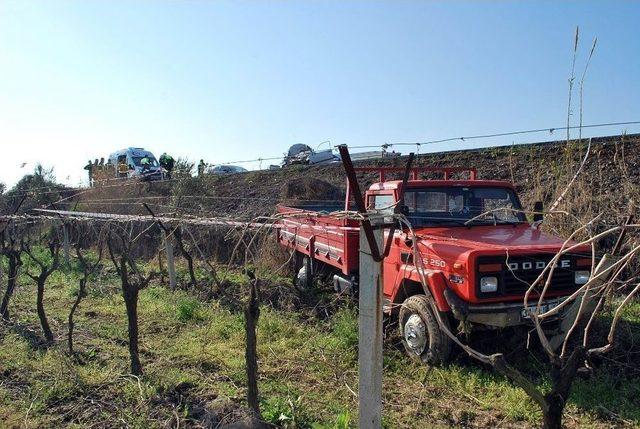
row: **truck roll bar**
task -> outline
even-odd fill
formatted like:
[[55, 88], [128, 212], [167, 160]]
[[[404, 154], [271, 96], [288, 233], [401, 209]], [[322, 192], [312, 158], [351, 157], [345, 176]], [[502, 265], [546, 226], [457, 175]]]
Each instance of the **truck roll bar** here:
[[[345, 204], [345, 210], [348, 210], [348, 206], [350, 201], [350, 193], [353, 194], [359, 214], [366, 214], [367, 210], [357, 179], [355, 170], [346, 145], [340, 145], [338, 147], [348, 180], [347, 193]], [[381, 253], [373, 234], [373, 229], [370, 220], [366, 218], [361, 221], [362, 229], [368, 242], [372, 259], [376, 262], [381, 262], [388, 254], [391, 246], [396, 225], [395, 221], [390, 226], [387, 240]], [[400, 201], [404, 200], [404, 193], [411, 169], [411, 167], [414, 157], [414, 153], [410, 153], [405, 168], [399, 168], [396, 170], [404, 172], [400, 197]], [[397, 204], [393, 212], [398, 213], [400, 206]]]

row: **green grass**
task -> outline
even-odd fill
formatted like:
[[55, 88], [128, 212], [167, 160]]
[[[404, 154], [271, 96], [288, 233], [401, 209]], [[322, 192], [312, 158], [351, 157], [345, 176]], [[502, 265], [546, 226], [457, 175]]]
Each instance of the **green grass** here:
[[[66, 318], [77, 288], [78, 274], [74, 268], [52, 275], [46, 291], [46, 309], [59, 343], [45, 350], [33, 342], [41, 335], [34, 306], [34, 287], [24, 278], [11, 306], [15, 327], [0, 327], [0, 427], [53, 427], [112, 427], [120, 424], [135, 428], [175, 427], [178, 418], [182, 427], [191, 427], [211, 416], [226, 416], [245, 406], [244, 321], [242, 310], [219, 301], [202, 301], [183, 291], [172, 292], [157, 284], [142, 291], [139, 302], [141, 357], [145, 373], [141, 378], [129, 377], [125, 311], [116, 277], [104, 274], [92, 282], [76, 316], [76, 358], [68, 355], [65, 348]], [[263, 306], [258, 324], [259, 382], [263, 418], [286, 428], [343, 429], [357, 426], [357, 312], [348, 304], [326, 319], [312, 318], [303, 306], [292, 312]], [[430, 368], [407, 359], [391, 337], [385, 344], [383, 392], [385, 427], [488, 427], [536, 427], [541, 413], [523, 391], [477, 364], [462, 357], [448, 367]], [[567, 408], [567, 424], [571, 427], [611, 427], [627, 420], [632, 427], [640, 425], [639, 379], [622, 375], [604, 365], [591, 380], [578, 380]], [[634, 304], [625, 313], [626, 321], [639, 322], [640, 305]], [[235, 273], [228, 288], [242, 288], [246, 279]]]

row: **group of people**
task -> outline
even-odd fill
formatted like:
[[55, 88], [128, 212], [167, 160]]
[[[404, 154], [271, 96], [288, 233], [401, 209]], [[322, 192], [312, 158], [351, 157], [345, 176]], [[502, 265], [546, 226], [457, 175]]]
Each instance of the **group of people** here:
[[[161, 168], [162, 175], [162, 179], [171, 179], [175, 163], [174, 159], [170, 154], [169, 156], [165, 151], [160, 157], [158, 161]], [[147, 173], [152, 172], [151, 168], [155, 161], [145, 155], [140, 161], [140, 165], [142, 170], [142, 174], [145, 179], [149, 178]]]
[[105, 165], [105, 161], [104, 158], [100, 158], [100, 160], [96, 159], [93, 162], [89, 159], [87, 165], [83, 169], [88, 171], [89, 185], [93, 185], [94, 178], [95, 172], [98, 169], [103, 169]]
[[[165, 152], [160, 157], [158, 161], [163, 171], [164, 177], [168, 179], [172, 179], [172, 175], [175, 165], [175, 161], [173, 157]], [[110, 164], [105, 164], [105, 159], [100, 157], [100, 160], [96, 159], [92, 162], [90, 159], [84, 168], [88, 173], [90, 186], [94, 184], [96, 170], [103, 169]], [[144, 156], [140, 161], [140, 165], [142, 169], [143, 174], [151, 170], [152, 161], [148, 156]], [[205, 173], [207, 165], [202, 158], [197, 165], [197, 172], [199, 177], [202, 177]], [[125, 163], [117, 166], [120, 174], [126, 174], [131, 167]]]

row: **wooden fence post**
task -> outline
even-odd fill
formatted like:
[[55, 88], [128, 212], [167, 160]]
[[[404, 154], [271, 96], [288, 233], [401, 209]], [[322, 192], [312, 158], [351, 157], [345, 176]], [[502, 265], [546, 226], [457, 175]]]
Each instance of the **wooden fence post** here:
[[177, 285], [175, 266], [174, 258], [173, 245], [170, 238], [168, 233], [165, 232], [165, 248], [167, 260], [167, 266], [169, 278], [169, 284], [171, 290], [175, 290]]
[[[382, 323], [383, 319], [382, 304], [382, 262], [375, 262], [362, 226], [360, 230], [360, 242], [359, 265], [360, 276], [359, 281], [359, 349], [358, 353], [359, 373], [359, 387], [358, 391], [359, 407], [359, 429], [374, 429], [381, 428], [382, 391], [383, 347], [383, 334]], [[374, 236], [380, 250], [383, 240], [383, 228], [375, 228], [376, 224], [371, 220], [374, 227]]]
[[63, 248], [64, 260], [67, 267], [71, 266], [70, 265], [70, 248], [69, 231], [67, 223], [63, 223]]

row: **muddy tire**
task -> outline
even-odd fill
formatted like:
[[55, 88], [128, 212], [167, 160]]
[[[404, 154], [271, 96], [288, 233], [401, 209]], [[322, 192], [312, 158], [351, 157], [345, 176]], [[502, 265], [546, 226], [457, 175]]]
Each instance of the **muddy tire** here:
[[[437, 310], [432, 298], [424, 295], [414, 295], [405, 300], [399, 312], [399, 326], [400, 334], [406, 352], [412, 359], [432, 365], [441, 365], [447, 363], [451, 354], [452, 341], [439, 327], [435, 314]], [[448, 319], [443, 315], [442, 319], [448, 329]]]
[[293, 281], [295, 287], [301, 292], [306, 292], [313, 289], [314, 281], [313, 271], [311, 262], [308, 256], [302, 254], [298, 254], [299, 262], [296, 262], [296, 268], [295, 275]]

